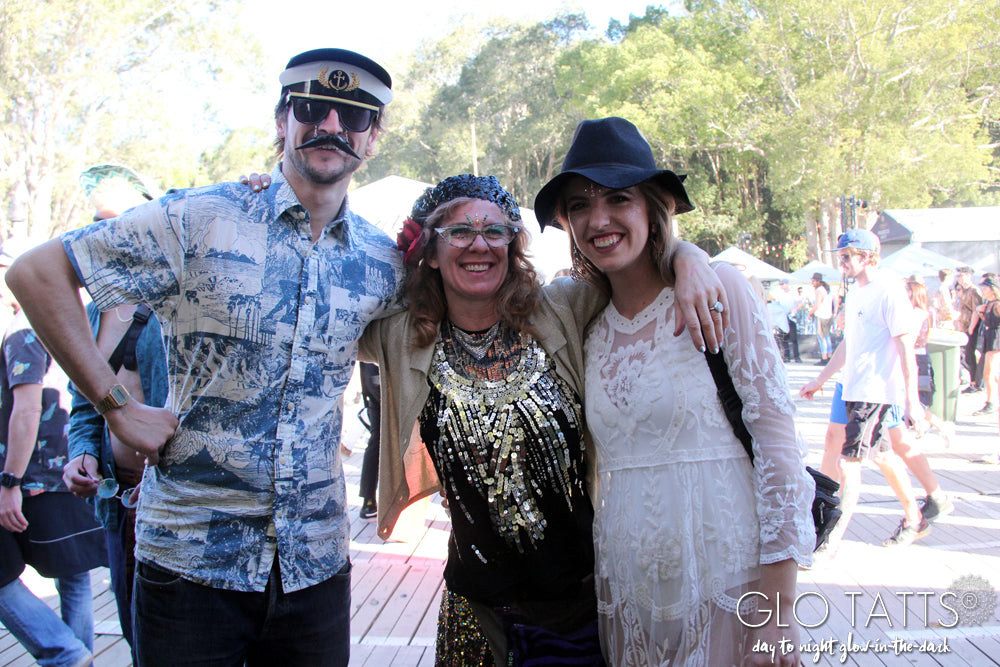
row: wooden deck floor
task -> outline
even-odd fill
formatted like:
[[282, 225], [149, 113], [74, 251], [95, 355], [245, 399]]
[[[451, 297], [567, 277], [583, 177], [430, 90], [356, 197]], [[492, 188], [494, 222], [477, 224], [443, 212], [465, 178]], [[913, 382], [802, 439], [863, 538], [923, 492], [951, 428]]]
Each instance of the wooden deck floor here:
[[[901, 511], [879, 470], [869, 466], [864, 470], [862, 499], [839, 555], [809, 571], [800, 571], [799, 621], [817, 627], [803, 630], [802, 640], [816, 645], [815, 651], [802, 653], [806, 664], [871, 666], [903, 664], [957, 666], [1000, 665], [1000, 622], [994, 600], [1000, 585], [1000, 467], [974, 462], [982, 455], [1000, 448], [996, 417], [971, 417], [983, 400], [982, 394], [960, 399], [956, 442], [947, 450], [935, 434], [920, 440], [943, 487], [956, 497], [956, 511], [935, 524], [932, 534], [910, 547], [892, 550], [879, 546], [901, 519]], [[439, 504], [431, 502], [407, 510], [393, 539], [384, 544], [374, 533], [374, 523], [357, 520], [357, 485], [364, 445], [362, 427], [349, 418], [344, 441], [354, 450], [345, 463], [352, 517], [352, 666], [405, 667], [432, 665], [437, 612], [450, 522]], [[106, 569], [93, 572], [96, 631], [95, 650], [97, 667], [124, 667], [130, 664], [128, 648], [120, 635]], [[818, 467], [832, 387], [813, 403], [797, 399], [799, 427], [811, 444], [810, 463]], [[0, 665], [34, 665], [32, 657], [0, 626]], [[973, 613], [986, 607], [991, 612], [981, 625], [962, 624], [950, 629], [954, 616], [945, 606], [964, 612], [963, 601]], [[792, 393], [818, 370], [805, 363], [788, 366]], [[25, 574], [25, 581], [54, 607], [58, 604], [51, 582]], [[994, 595], [966, 594], [956, 587], [973, 575], [985, 579]], [[353, 416], [358, 408], [347, 407], [344, 415]], [[928, 649], [947, 649], [948, 653], [931, 653]], [[956, 590], [961, 597], [943, 595]]]

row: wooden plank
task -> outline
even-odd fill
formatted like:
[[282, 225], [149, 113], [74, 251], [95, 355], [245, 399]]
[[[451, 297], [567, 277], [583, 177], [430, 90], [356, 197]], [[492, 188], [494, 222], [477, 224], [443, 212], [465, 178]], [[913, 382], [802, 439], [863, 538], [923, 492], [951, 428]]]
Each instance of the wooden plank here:
[[372, 647], [372, 650], [365, 661], [361, 664], [365, 667], [386, 667], [394, 665], [394, 661], [399, 648], [400, 647], [394, 646], [377, 645]]
[[[399, 646], [393, 660], [390, 664], [390, 667], [413, 667], [421, 663], [427, 650], [423, 647], [409, 646]], [[431, 652], [433, 658], [433, 649]]]
[[434, 588], [430, 598], [426, 612], [411, 641], [412, 644], [424, 646], [435, 647], [437, 636], [437, 620], [444, 588], [443, 576]]
[[[15, 639], [11, 644], [0, 650], [0, 665], [9, 665], [21, 655], [26, 655], [26, 651]], [[3, 631], [11, 640], [14, 637], [5, 630]]]
[[989, 638], [974, 638], [969, 640], [972, 645], [983, 654], [983, 659], [971, 664], [980, 664], [984, 665], [988, 664], [987, 659], [996, 665], [1000, 665], [1000, 637], [991, 637]]
[[[414, 641], [418, 638], [418, 634], [424, 626], [424, 620], [429, 617], [433, 620], [435, 629], [437, 614], [440, 604], [440, 588], [443, 581], [443, 565], [424, 568], [424, 574], [410, 601], [393, 630], [394, 637], [405, 633], [407, 637], [407, 644], [425, 646], [426, 643]], [[404, 628], [404, 632], [400, 632], [400, 628]]]
[[374, 648], [373, 646], [359, 645], [353, 641], [350, 650], [349, 667], [363, 667]]
[[431, 593], [426, 591], [421, 594], [421, 584], [428, 575], [435, 579], [440, 576], [440, 572], [425, 568], [411, 567], [392, 595], [383, 605], [378, 616], [374, 621], [365, 638], [366, 643], [384, 644], [402, 646], [409, 645], [411, 640], [424, 616], [431, 601]]
[[448, 541], [451, 533], [450, 519], [444, 518], [438, 518], [429, 522], [424, 536], [414, 550], [411, 559], [420, 559], [426, 561], [437, 561], [443, 565], [447, 558]]
[[426, 647], [420, 661], [416, 663], [416, 667], [435, 667], [435, 651], [433, 646], [430, 647]]
[[351, 595], [352, 611], [352, 617], [364, 604], [368, 597], [388, 570], [388, 564], [374, 563], [364, 563], [352, 569], [352, 591]]
[[131, 667], [132, 663], [130, 648], [128, 644], [123, 638], [120, 637], [103, 650], [99, 652], [95, 643], [95, 665], [102, 667]]
[[351, 627], [351, 643], [362, 643], [372, 624], [380, 614], [383, 606], [390, 599], [410, 567], [402, 564], [393, 564], [388, 567], [383, 575], [371, 592], [364, 600], [360, 600], [355, 604], [352, 600], [352, 605], [356, 605], [356, 611], [352, 614]]

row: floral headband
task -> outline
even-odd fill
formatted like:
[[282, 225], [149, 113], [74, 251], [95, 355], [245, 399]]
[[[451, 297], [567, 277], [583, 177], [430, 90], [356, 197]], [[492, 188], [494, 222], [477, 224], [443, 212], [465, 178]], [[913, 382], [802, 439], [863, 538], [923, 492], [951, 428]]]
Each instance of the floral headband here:
[[404, 253], [404, 262], [410, 265], [421, 248], [422, 232], [427, 219], [433, 211], [443, 204], [460, 197], [479, 199], [494, 203], [503, 211], [510, 222], [515, 223], [521, 222], [519, 207], [514, 197], [500, 185], [495, 176], [474, 176], [469, 173], [446, 178], [435, 186], [426, 190], [414, 203], [410, 217], [404, 221], [402, 229], [397, 237], [397, 248]]

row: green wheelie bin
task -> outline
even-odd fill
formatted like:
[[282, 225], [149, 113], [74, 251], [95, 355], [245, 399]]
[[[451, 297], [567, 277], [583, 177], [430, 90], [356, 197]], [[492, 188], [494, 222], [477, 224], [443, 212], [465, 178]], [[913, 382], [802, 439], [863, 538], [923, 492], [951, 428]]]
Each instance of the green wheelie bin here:
[[927, 350], [933, 372], [935, 390], [932, 403], [930, 407], [931, 412], [943, 420], [951, 422], [956, 421], [960, 384], [961, 348], [969, 340], [965, 333], [944, 329], [931, 329], [928, 336]]

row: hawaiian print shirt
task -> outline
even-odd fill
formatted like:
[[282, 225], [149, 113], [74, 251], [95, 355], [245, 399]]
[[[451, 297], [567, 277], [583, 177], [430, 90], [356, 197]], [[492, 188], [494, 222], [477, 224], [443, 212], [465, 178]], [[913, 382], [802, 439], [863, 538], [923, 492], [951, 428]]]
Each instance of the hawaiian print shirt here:
[[0, 460], [0, 470], [6, 460], [11, 411], [13, 407], [13, 390], [17, 385], [32, 384], [42, 385], [42, 408], [35, 444], [21, 486], [24, 493], [51, 492], [69, 492], [62, 481], [63, 466], [67, 463], [67, 436], [70, 399], [67, 389], [67, 377], [58, 365], [54, 363], [37, 337], [22, 312], [14, 318], [3, 340], [0, 358]]
[[79, 276], [101, 311], [123, 303], [147, 303], [163, 325], [170, 393], [166, 405], [178, 415], [180, 426], [165, 448], [158, 466], [148, 468], [140, 490], [136, 557], [213, 588], [262, 592], [277, 553], [284, 591], [290, 592], [320, 583], [338, 572], [347, 562], [349, 531], [340, 447], [343, 393], [353, 372], [359, 336], [370, 321], [397, 310], [396, 292], [402, 276], [402, 261], [392, 240], [345, 207], [314, 244], [308, 215], [277, 166], [272, 175], [273, 186], [262, 194], [232, 183], [176, 192], [111, 219], [63, 235], [63, 244]]

